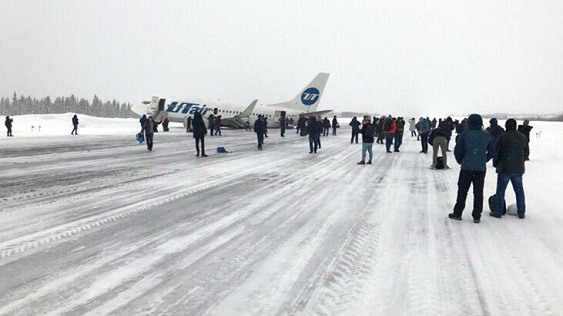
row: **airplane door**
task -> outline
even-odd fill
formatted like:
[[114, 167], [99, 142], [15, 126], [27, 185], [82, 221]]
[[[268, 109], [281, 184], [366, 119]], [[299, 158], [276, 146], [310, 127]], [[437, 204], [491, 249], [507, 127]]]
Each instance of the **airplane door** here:
[[164, 107], [165, 105], [166, 99], [160, 99], [158, 105], [158, 111], [164, 111]]

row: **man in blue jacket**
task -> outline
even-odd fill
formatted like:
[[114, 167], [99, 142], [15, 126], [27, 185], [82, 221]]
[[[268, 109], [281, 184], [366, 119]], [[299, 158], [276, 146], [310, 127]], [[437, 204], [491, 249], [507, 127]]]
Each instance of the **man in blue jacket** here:
[[462, 213], [464, 209], [467, 196], [471, 184], [473, 184], [474, 200], [472, 215], [475, 223], [479, 223], [483, 207], [483, 196], [484, 182], [486, 171], [486, 163], [494, 157], [495, 153], [495, 146], [490, 135], [486, 133], [482, 130], [483, 121], [481, 116], [477, 114], [471, 114], [467, 120], [468, 126], [468, 130], [457, 137], [454, 152], [455, 159], [461, 166], [458, 182], [458, 190], [456, 203], [454, 207], [453, 212], [449, 214], [449, 218], [457, 220], [461, 220]]

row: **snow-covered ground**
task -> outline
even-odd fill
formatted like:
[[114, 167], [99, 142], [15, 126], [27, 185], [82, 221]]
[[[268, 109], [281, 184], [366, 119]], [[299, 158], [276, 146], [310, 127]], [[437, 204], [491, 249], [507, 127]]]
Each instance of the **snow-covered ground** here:
[[[386, 154], [382, 145], [375, 144], [374, 165], [358, 166], [361, 145], [350, 144], [348, 120], [342, 120], [338, 136], [323, 137], [319, 154], [309, 154], [307, 139], [290, 130], [284, 138], [279, 137], [279, 130], [271, 130], [263, 151], [256, 150], [254, 133], [225, 129], [222, 137], [206, 137], [209, 158], [196, 158], [193, 139], [180, 125], [172, 124], [171, 132], [156, 134], [154, 151], [150, 152], [133, 137], [141, 129], [137, 120], [94, 118], [80, 115], [79, 136], [70, 136], [72, 114], [14, 117], [14, 138], [0, 137], [0, 315], [469, 315], [563, 315], [563, 211], [559, 200], [563, 173], [563, 123], [532, 122], [531, 156], [524, 178], [528, 214], [524, 221], [513, 216], [494, 219], [485, 212], [480, 225], [471, 222], [471, 192], [462, 222], [447, 219], [455, 203], [459, 167], [450, 155], [450, 170], [430, 170], [431, 154], [419, 154], [420, 144], [406, 134], [401, 153]], [[496, 175], [491, 165], [486, 176], [485, 195], [494, 194]], [[511, 186], [507, 191], [507, 204], [516, 202]], [[233, 152], [220, 155], [213, 150], [220, 145]]]

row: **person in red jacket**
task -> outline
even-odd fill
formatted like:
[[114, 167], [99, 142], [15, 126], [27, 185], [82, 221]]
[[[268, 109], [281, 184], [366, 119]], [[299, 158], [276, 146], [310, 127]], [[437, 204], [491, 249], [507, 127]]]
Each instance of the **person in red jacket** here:
[[390, 149], [393, 142], [393, 139], [396, 132], [396, 122], [394, 118], [390, 115], [384, 120], [382, 130], [385, 135], [386, 144], [386, 152], [389, 153], [393, 153]]

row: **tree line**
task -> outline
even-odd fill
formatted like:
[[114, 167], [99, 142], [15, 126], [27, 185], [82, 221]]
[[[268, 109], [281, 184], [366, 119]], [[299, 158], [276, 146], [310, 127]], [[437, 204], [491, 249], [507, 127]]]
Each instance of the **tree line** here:
[[51, 114], [74, 113], [100, 117], [123, 118], [135, 118], [139, 116], [130, 110], [132, 106], [130, 103], [121, 103], [115, 100], [111, 101], [103, 101], [94, 94], [92, 102], [83, 98], [78, 98], [73, 95], [69, 97], [57, 97], [53, 100], [48, 96], [40, 99], [28, 97], [22, 95], [18, 98], [15, 92], [12, 98], [0, 98], [0, 112], [2, 116], [10, 116], [30, 114]]

